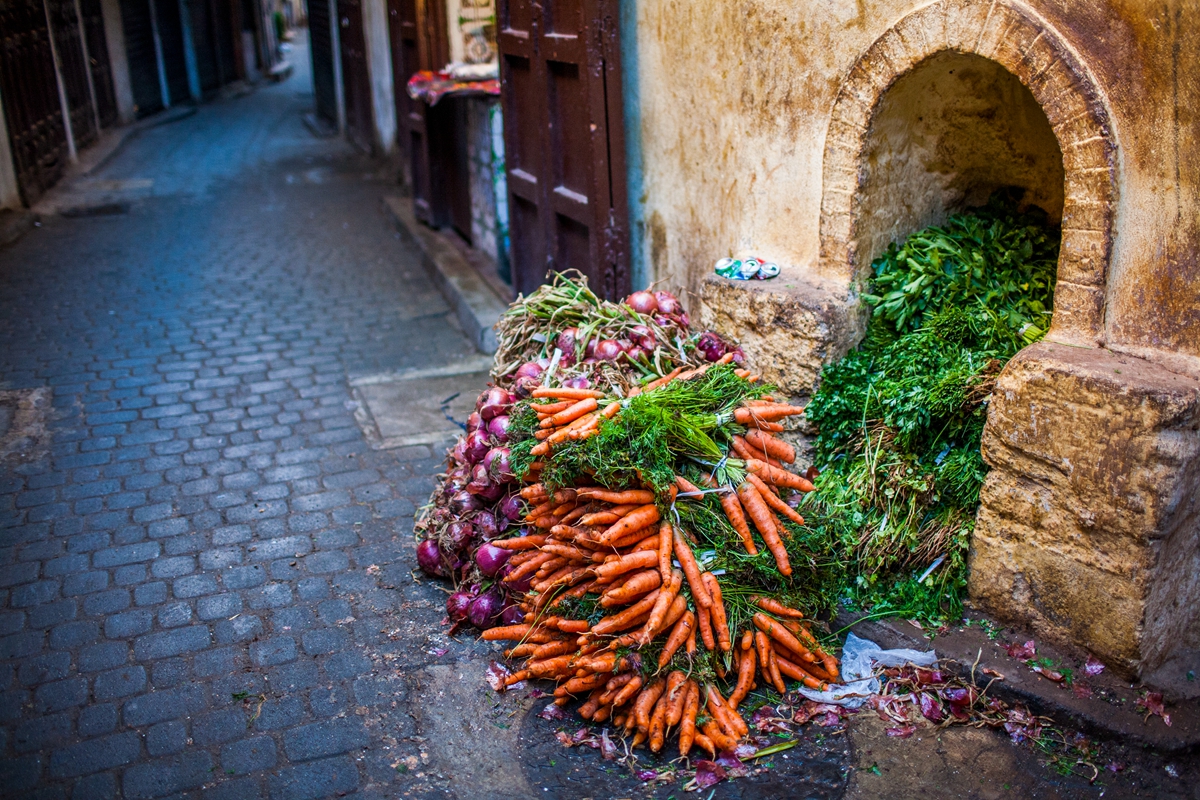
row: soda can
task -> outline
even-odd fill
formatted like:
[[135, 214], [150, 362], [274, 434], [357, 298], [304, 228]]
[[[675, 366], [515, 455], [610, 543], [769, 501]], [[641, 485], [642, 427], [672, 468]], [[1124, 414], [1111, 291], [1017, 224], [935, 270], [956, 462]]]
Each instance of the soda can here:
[[780, 269], [778, 265], [772, 262], [767, 262], [760, 265], [756, 278], [761, 279], [769, 279], [778, 276]]
[[727, 257], [718, 260], [714, 266], [714, 272], [722, 277], [731, 278], [740, 268], [740, 262]]
[[761, 267], [761, 262], [756, 258], [751, 257], [746, 259], [741, 262], [740, 273], [741, 278], [745, 280], [753, 278], [758, 274]]

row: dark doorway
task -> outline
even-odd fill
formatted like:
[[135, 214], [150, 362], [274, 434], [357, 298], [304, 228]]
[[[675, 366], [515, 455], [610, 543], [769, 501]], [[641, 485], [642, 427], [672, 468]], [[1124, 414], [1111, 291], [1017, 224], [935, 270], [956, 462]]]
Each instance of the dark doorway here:
[[561, 0], [550, 5], [536, 0], [501, 0], [499, 33], [514, 289], [527, 294], [541, 284], [548, 271], [574, 268], [585, 274], [596, 293], [611, 298], [622, 296], [630, 290], [618, 7], [617, 0]]
[[361, 0], [338, 0], [337, 4], [347, 133], [352, 141], [365, 150], [370, 151], [374, 142], [372, 118], [373, 114], [363, 25], [363, 16]]
[[163, 109], [162, 94], [159, 78], [153, 25], [149, 0], [122, 0], [120, 5], [125, 37], [126, 51], [136, 113], [139, 118]]
[[314, 87], [315, 111], [317, 116], [337, 126], [338, 118], [334, 63], [335, 54], [333, 33], [331, 28], [330, 5], [329, 0], [308, 0], [307, 12]]
[[90, 65], [84, 55], [81, 24], [73, 0], [47, 0], [46, 7], [49, 16], [67, 101], [72, 133], [77, 151], [97, 139], [98, 133], [89, 84]]
[[90, 63], [98, 117], [102, 127], [108, 127], [116, 122], [118, 112], [111, 72], [101, 4], [100, 0], [80, 0], [80, 8], [83, 18], [87, 51]]

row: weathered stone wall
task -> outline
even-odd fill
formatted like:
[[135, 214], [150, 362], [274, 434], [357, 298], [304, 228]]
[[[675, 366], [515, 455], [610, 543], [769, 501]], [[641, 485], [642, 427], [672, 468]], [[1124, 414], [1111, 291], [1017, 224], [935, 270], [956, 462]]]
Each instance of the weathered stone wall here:
[[861, 162], [830, 163], [830, 144], [854, 127], [864, 136], [877, 98], [903, 73], [929, 55], [949, 49], [988, 57], [1022, 80], [1044, 109], [1063, 148], [1066, 171], [1066, 236], [1057, 337], [1077, 343], [1100, 343], [1157, 358], [1180, 355], [1194, 370], [1200, 359], [1200, 197], [1200, 137], [1195, 137], [1195, 108], [1200, 105], [1200, 7], [1192, 0], [1042, 0], [995, 2], [988, 0], [738, 0], [726, 3], [684, 4], [663, 0], [636, 0], [638, 70], [624, 79], [636, 82], [641, 111], [639, 137], [644, 171], [645, 258], [653, 278], [697, 292], [715, 257], [754, 253], [779, 261], [790, 278], [850, 280], [859, 261], [851, 257], [852, 217], [838, 215], [837, 200], [849, 215]]

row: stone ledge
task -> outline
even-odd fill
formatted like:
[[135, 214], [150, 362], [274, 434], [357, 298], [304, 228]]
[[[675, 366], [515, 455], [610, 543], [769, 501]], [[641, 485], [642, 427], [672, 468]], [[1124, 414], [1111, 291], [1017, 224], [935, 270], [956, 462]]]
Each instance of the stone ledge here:
[[415, 243], [430, 266], [435, 283], [449, 302], [468, 337], [481, 352], [492, 355], [497, 349], [496, 335], [493, 327], [509, 305], [442, 234], [417, 222], [410, 199], [394, 196], [384, 197], [384, 204], [397, 225]]
[[745, 351], [749, 361], [764, 379], [794, 396], [810, 395], [824, 365], [840, 358], [860, 340], [865, 330], [866, 316], [855, 296], [844, 291], [839, 293], [806, 280], [781, 276], [768, 281], [735, 281], [712, 275], [701, 284], [700, 325], [736, 339]]
[[1041, 638], [1087, 648], [1121, 675], [1140, 677], [1164, 689], [1195, 695], [1196, 687], [1184, 685], [1187, 662], [1200, 666], [1200, 379], [1128, 355], [1043, 342], [1021, 351], [1003, 370], [993, 394], [982, 445], [984, 458], [992, 468], [983, 489], [981, 507], [971, 547], [970, 595], [977, 605], [1004, 620], [1030, 626]]
[[[934, 649], [939, 657], [960, 663], [964, 677], [971, 678], [971, 666], [975, 664], [975, 682], [981, 689], [988, 686], [988, 694], [1009, 702], [1026, 704], [1034, 713], [1051, 717], [1057, 724], [1096, 736], [1150, 748], [1163, 753], [1187, 752], [1200, 745], [1200, 699], [1179, 700], [1167, 706], [1173, 724], [1169, 727], [1156, 717], [1145, 721], [1135, 706], [1141, 688], [1132, 686], [1107, 669], [1098, 676], [1086, 677], [1078, 667], [1085, 654], [1071, 648], [1061, 648], [1037, 639], [1037, 655], [1073, 669], [1077, 679], [1093, 690], [1092, 697], [1080, 697], [1072, 690], [1040, 677], [1019, 660], [1006, 655], [1005, 643], [1021, 644], [1036, 635], [1024, 629], [1003, 629], [999, 639], [991, 639], [980, 625], [951, 627], [930, 640], [922, 630], [899, 618], [868, 620], [861, 614], [842, 610], [830, 624], [834, 630], [849, 628], [856, 634], [888, 648]], [[1005, 679], [994, 681], [980, 671], [985, 667], [1001, 673]], [[969, 617], [977, 623], [987, 618], [972, 612]]]

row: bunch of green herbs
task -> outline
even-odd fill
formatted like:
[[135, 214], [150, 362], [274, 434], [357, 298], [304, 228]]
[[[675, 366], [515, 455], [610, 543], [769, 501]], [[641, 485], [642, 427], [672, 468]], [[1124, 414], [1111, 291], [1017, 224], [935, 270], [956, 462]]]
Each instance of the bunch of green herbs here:
[[944, 226], [927, 228], [890, 247], [874, 264], [870, 291], [862, 295], [872, 311], [866, 337], [857, 349], [826, 369], [805, 414], [816, 427], [815, 462], [823, 468], [801, 509], [808, 527], [837, 542], [847, 568], [845, 601], [876, 614], [898, 614], [933, 623], [960, 617], [966, 578], [966, 553], [987, 468], [979, 452], [988, 398], [1001, 367], [1022, 347], [1042, 337], [1049, 325], [1060, 235], [1037, 208], [1020, 212], [1010, 197], [997, 196], [983, 208], [952, 216]]

